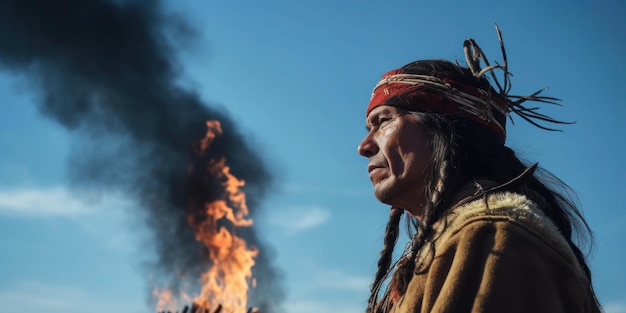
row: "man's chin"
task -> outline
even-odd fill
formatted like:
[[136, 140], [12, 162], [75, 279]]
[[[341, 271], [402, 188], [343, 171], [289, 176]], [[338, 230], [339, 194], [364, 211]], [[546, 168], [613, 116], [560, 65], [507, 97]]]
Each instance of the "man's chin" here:
[[389, 188], [388, 184], [385, 184], [385, 180], [375, 185], [374, 190], [374, 194], [378, 201], [385, 204], [392, 205], [394, 204], [392, 204], [394, 197], [394, 193], [392, 188]]

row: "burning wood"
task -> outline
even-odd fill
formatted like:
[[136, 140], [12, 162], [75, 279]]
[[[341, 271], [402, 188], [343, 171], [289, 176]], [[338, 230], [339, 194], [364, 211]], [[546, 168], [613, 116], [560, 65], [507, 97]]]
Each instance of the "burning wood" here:
[[[223, 308], [221, 304], [213, 311], [209, 310], [211, 309], [204, 308], [194, 303], [191, 307], [191, 309], [190, 310], [189, 306], [185, 306], [181, 312], [182, 313], [221, 313]], [[259, 313], [259, 310], [256, 308], [250, 308], [245, 312], [248, 313]], [[170, 311], [161, 311], [157, 313], [180, 313], [177, 311], [174, 312]], [[224, 313], [229, 313], [231, 312], [222, 312]]]

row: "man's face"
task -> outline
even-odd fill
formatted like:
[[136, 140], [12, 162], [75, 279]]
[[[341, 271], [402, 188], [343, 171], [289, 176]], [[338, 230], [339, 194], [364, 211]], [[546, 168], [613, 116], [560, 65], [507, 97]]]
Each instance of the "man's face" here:
[[374, 193], [378, 200], [384, 203], [399, 207], [408, 211], [417, 216], [423, 202], [423, 181], [429, 153], [428, 142], [424, 129], [420, 123], [419, 116], [401, 108], [390, 106], [379, 106], [371, 111], [366, 120], [367, 134], [358, 147], [359, 154], [368, 158], [368, 170], [370, 179], [374, 186]]

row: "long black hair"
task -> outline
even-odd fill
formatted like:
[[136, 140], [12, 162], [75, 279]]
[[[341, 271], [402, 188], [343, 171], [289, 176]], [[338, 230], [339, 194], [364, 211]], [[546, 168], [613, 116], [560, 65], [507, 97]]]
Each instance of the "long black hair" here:
[[[415, 256], [420, 249], [428, 248], [435, 249], [431, 241], [430, 247], [425, 247], [426, 240], [433, 230], [434, 223], [442, 218], [455, 204], [449, 201], [464, 184], [480, 179], [488, 180], [500, 185], [513, 181], [529, 168], [529, 164], [524, 164], [509, 147], [505, 146], [493, 131], [476, 122], [460, 116], [416, 112], [429, 140], [430, 160], [423, 186], [425, 203], [418, 204], [423, 206], [423, 214], [419, 222], [408, 216], [409, 234], [415, 233], [411, 240], [410, 246], [394, 267], [391, 261], [394, 248], [398, 238], [400, 218], [403, 211], [398, 208], [392, 208], [378, 265], [378, 269], [371, 287], [371, 292], [367, 312], [386, 312], [388, 305], [389, 291], [393, 289], [400, 294], [404, 294], [415, 269]], [[570, 187], [548, 171], [537, 167], [535, 174], [529, 175], [513, 184], [507, 184], [499, 191], [509, 191], [522, 194], [538, 205], [544, 213], [557, 227], [571, 248], [587, 276], [592, 293], [591, 273], [585, 257], [578, 245], [591, 244], [593, 236], [590, 229], [577, 205], [576, 197]], [[446, 60], [423, 60], [408, 64], [401, 68], [403, 73], [410, 74], [426, 75], [453, 80], [489, 92], [495, 96], [499, 96], [485, 76], [476, 76], [469, 70]], [[383, 299], [379, 302], [380, 292], [385, 280], [393, 273], [392, 277]]]

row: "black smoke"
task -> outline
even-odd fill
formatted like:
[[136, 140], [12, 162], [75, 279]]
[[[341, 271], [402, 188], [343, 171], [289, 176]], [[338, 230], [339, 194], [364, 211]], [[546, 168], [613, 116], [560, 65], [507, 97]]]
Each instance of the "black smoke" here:
[[[39, 109], [43, 114], [71, 131], [77, 139], [69, 161], [69, 174], [73, 186], [120, 189], [136, 198], [140, 209], [139, 213], [152, 231], [154, 244], [158, 258], [151, 264], [158, 280], [168, 282], [172, 287], [184, 280], [194, 281], [209, 265], [205, 249], [197, 241], [185, 217], [189, 210], [189, 200], [197, 195], [205, 199], [215, 198], [223, 191], [207, 177], [188, 180], [187, 175], [193, 145], [204, 136], [206, 129], [205, 121], [215, 119], [221, 121], [223, 132], [212, 144], [209, 153], [215, 159], [225, 158], [234, 175], [246, 181], [245, 189], [250, 209], [256, 209], [273, 181], [268, 169], [226, 112], [202, 102], [197, 94], [177, 83], [181, 75], [175, 56], [181, 45], [193, 38], [193, 31], [181, 18], [166, 12], [158, 1], [146, 0], [128, 1], [80, 0], [2, 0], [0, 4], [0, 69], [24, 76], [37, 96]], [[254, 270], [258, 280], [251, 303], [260, 307], [265, 312], [277, 312], [283, 297], [279, 279], [262, 243], [252, 228], [244, 233], [246, 240], [261, 249]], [[200, 181], [217, 188], [200, 189], [193, 181]]]

